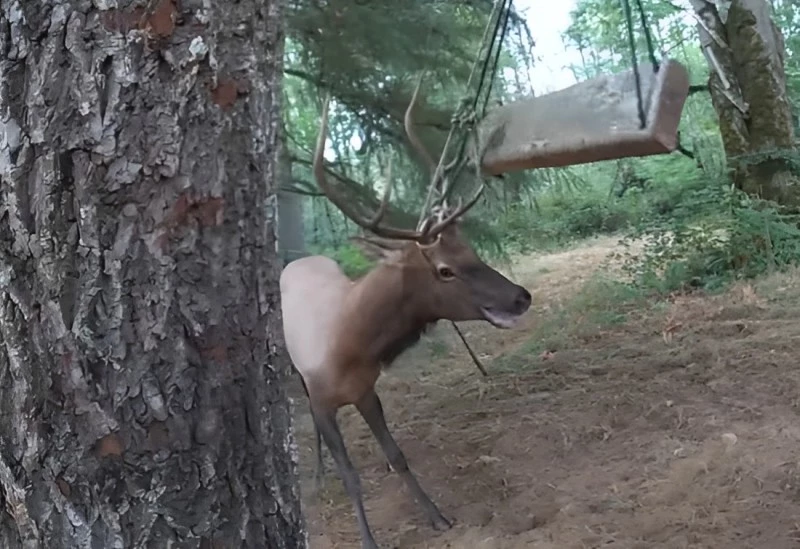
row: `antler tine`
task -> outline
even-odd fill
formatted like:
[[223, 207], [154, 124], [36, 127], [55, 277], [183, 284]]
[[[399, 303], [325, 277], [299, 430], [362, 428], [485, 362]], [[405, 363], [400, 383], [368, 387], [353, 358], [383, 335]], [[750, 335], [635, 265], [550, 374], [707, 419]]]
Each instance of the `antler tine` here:
[[390, 180], [384, 193], [382, 201], [375, 215], [370, 219], [364, 218], [350, 202], [340, 195], [328, 182], [323, 163], [324, 159], [323, 155], [327, 136], [328, 115], [330, 99], [330, 93], [327, 93], [324, 101], [319, 134], [313, 160], [313, 170], [315, 178], [320, 188], [330, 201], [355, 223], [379, 236], [392, 239], [401, 239], [419, 241], [425, 238], [425, 234], [418, 231], [401, 229], [378, 225], [387, 210], [392, 186]]
[[458, 206], [453, 213], [447, 216], [441, 221], [429, 228], [425, 236], [428, 239], [435, 238], [451, 224], [464, 214], [475, 205], [485, 189], [485, 183], [482, 183], [477, 190], [467, 203], [462, 205], [462, 199], [459, 198]]
[[424, 146], [414, 130], [413, 110], [416, 105], [424, 74], [421, 74], [411, 100], [406, 110], [404, 118], [404, 126], [408, 139], [414, 148], [423, 158], [429, 168], [431, 178], [434, 176], [437, 165]]

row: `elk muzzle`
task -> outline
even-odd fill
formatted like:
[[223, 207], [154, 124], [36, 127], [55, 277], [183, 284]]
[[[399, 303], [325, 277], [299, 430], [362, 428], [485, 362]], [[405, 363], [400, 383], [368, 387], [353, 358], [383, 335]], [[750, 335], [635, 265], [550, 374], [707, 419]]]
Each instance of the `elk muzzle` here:
[[501, 328], [510, 328], [514, 327], [519, 319], [529, 308], [531, 304], [531, 294], [523, 287], [515, 284], [508, 282], [515, 287], [512, 291], [513, 295], [508, 305], [502, 306], [481, 306], [480, 310], [486, 320], [496, 327]]
[[523, 314], [531, 307], [531, 295], [527, 289], [511, 281], [494, 269], [482, 262], [474, 267], [462, 270], [462, 279], [470, 289], [472, 306], [476, 312], [475, 319], [484, 319], [499, 328], [512, 328]]

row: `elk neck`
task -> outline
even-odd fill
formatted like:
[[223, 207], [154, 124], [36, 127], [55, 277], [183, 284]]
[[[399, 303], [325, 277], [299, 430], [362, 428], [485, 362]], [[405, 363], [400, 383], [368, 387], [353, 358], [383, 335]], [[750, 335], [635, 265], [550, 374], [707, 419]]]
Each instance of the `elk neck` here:
[[367, 350], [370, 360], [387, 367], [401, 354], [420, 340], [422, 334], [430, 328], [438, 319], [434, 314], [433, 305], [435, 301], [430, 291], [434, 276], [429, 265], [414, 244], [406, 248], [399, 259], [381, 264], [355, 283], [351, 300], [355, 321], [351, 323], [348, 330], [355, 338], [362, 353]]

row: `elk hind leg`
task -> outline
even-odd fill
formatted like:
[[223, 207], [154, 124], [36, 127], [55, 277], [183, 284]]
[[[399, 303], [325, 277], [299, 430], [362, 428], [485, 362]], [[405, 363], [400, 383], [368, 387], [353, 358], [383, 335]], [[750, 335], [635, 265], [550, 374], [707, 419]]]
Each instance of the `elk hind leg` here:
[[362, 549], [379, 549], [369, 527], [364, 508], [359, 476], [348, 456], [344, 442], [336, 417], [337, 409], [328, 409], [315, 406], [312, 402], [312, 410], [315, 422], [323, 439], [328, 447], [334, 459], [346, 491], [354, 508], [362, 543]]
[[422, 507], [435, 530], [447, 530], [453, 525], [448, 519], [444, 517], [438, 508], [421, 487], [416, 478], [410, 470], [404, 455], [391, 434], [386, 423], [381, 401], [373, 389], [355, 405], [378, 441], [390, 465], [404, 480], [413, 496]]
[[[315, 491], [318, 492], [322, 489], [323, 479], [325, 473], [324, 468], [324, 463], [322, 449], [321, 433], [312, 409], [312, 421], [314, 430], [315, 438], [316, 454], [317, 458], [315, 474]], [[308, 388], [304, 379], [300, 376], [301, 382], [310, 404], [311, 400], [310, 394]]]

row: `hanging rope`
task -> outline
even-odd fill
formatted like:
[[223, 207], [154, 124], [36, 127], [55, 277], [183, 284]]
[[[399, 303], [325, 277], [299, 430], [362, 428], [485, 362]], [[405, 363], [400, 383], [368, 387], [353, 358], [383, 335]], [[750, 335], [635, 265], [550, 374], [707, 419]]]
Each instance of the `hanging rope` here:
[[644, 36], [648, 50], [650, 61], [654, 68], [654, 72], [659, 72], [660, 64], [655, 55], [655, 49], [644, 9], [643, 8], [641, 0], [636, 0]]
[[[646, 125], [646, 115], [644, 111], [644, 101], [641, 82], [641, 76], [639, 72], [638, 59], [634, 34], [634, 26], [632, 12], [628, 0], [621, 0], [626, 22], [627, 31], [629, 46], [631, 51], [632, 67], [634, 74], [637, 96], [637, 105], [641, 128], [644, 129]], [[642, 4], [641, 0], [636, 0], [637, 7], [649, 57], [654, 73], [658, 72], [660, 68], [660, 63], [656, 56], [654, 44], [647, 20], [646, 14]]]
[[[506, 0], [502, 0], [496, 4], [501, 7], [497, 11], [497, 18], [492, 35], [492, 39], [486, 52], [486, 56], [482, 63], [482, 69], [480, 77], [478, 81], [479, 85], [474, 98], [473, 105], [473, 109], [476, 110], [480, 99], [481, 92], [484, 86], [487, 85], [487, 91], [481, 111], [485, 110], [489, 97], [496, 73], [499, 57], [505, 37], [509, 20], [511, 4], [511, 0], [508, 0], [508, 5], [504, 6]], [[491, 75], [487, 83], [486, 74], [491, 64]], [[505, 13], [505, 21], [499, 33], [502, 18]], [[492, 62], [490, 62], [491, 54], [494, 48], [495, 54]], [[497, 43], [497, 47], [495, 49], [495, 43]]]
[[494, 57], [491, 63], [491, 74], [488, 80], [487, 90], [480, 111], [480, 116], [476, 118], [482, 118], [486, 111], [496, 77], [499, 64], [499, 59], [502, 49], [502, 45], [504, 42], [508, 29], [511, 11], [511, 1], [508, 6], [504, 11], [505, 17], [497, 48], [496, 47]]
[[[448, 181], [456, 181], [469, 160], [474, 164], [476, 178], [482, 179], [480, 153], [477, 148], [477, 133], [476, 129], [478, 121], [484, 118], [489, 103], [499, 64], [499, 59], [508, 29], [513, 0], [509, 0], [505, 6], [499, 4], [498, 16], [494, 24], [493, 39], [489, 44], [484, 58], [481, 63], [482, 67], [481, 74], [478, 80], [478, 88], [472, 98], [472, 108], [463, 108], [455, 113], [451, 120], [454, 129], [459, 129], [463, 131], [458, 148], [453, 160], [445, 168], [442, 197], [447, 200], [453, 185], [447, 185]], [[466, 146], [471, 137], [473, 146], [468, 152], [469, 157], [465, 156]]]
[[[451, 120], [451, 126], [441, 156], [432, 176], [426, 197], [420, 212], [418, 227], [422, 225], [430, 212], [434, 194], [439, 194], [439, 200], [445, 200], [450, 189], [447, 181], [459, 174], [464, 166], [463, 158], [467, 142], [478, 118], [483, 118], [490, 94], [486, 94], [480, 109], [478, 107], [483, 90], [486, 85], [486, 76], [493, 59], [492, 53], [495, 47], [500, 51], [505, 35], [513, 0], [497, 0], [489, 17], [467, 84], [467, 92], [461, 99]], [[453, 161], [445, 164], [456, 132], [463, 132]], [[468, 91], [475, 86], [476, 75], [477, 77], [477, 90], [471, 95]], [[496, 73], [496, 67], [492, 67], [491, 74], [492, 80]], [[505, 23], [501, 32], [504, 10], [506, 14]], [[494, 62], [499, 58], [499, 54], [494, 54]]]
[[640, 129], [646, 128], [646, 118], [644, 110], [644, 105], [641, 82], [641, 77], [639, 71], [633, 25], [633, 20], [629, 3], [627, 0], [621, 0], [626, 19], [628, 40], [632, 59], [632, 67], [634, 75], [637, 97], [637, 105], [640, 124]]
[[[634, 33], [634, 26], [632, 13], [628, 0], [621, 0], [625, 16], [629, 46], [631, 51], [632, 67], [634, 74], [637, 96], [637, 106], [641, 129], [646, 128], [646, 114], [644, 111], [644, 101], [638, 63]], [[656, 56], [654, 43], [647, 19], [646, 13], [643, 7], [641, 0], [636, 0], [637, 8], [650, 62], [652, 64], [654, 73], [658, 72], [660, 68], [660, 62]], [[676, 150], [690, 159], [694, 159], [695, 155], [682, 146], [679, 134]]]
[[[447, 181], [455, 180], [465, 166], [464, 155], [468, 139], [475, 131], [475, 122], [484, 116], [497, 70], [500, 52], [507, 32], [512, 4], [513, 0], [497, 0], [491, 13], [467, 83], [467, 94], [461, 99], [451, 120], [451, 127], [437, 165], [432, 175], [427, 194], [420, 213], [418, 229], [436, 209], [441, 216], [445, 209], [432, 207], [434, 193], [438, 194], [439, 206], [446, 206], [446, 202], [451, 186]], [[451, 325], [467, 350], [475, 365], [484, 377], [488, 374], [482, 363], [467, 341], [465, 336], [455, 322], [451, 321]], [[445, 164], [449, 149], [457, 131], [462, 133], [454, 160]], [[480, 178], [480, 160], [476, 151], [471, 155], [476, 165], [476, 175]], [[481, 68], [476, 91], [470, 95], [469, 90], [473, 87], [478, 68]], [[480, 110], [478, 108], [484, 87], [486, 91]], [[487, 72], [491, 75], [487, 86]], [[485, 55], [480, 54], [485, 50]]]

